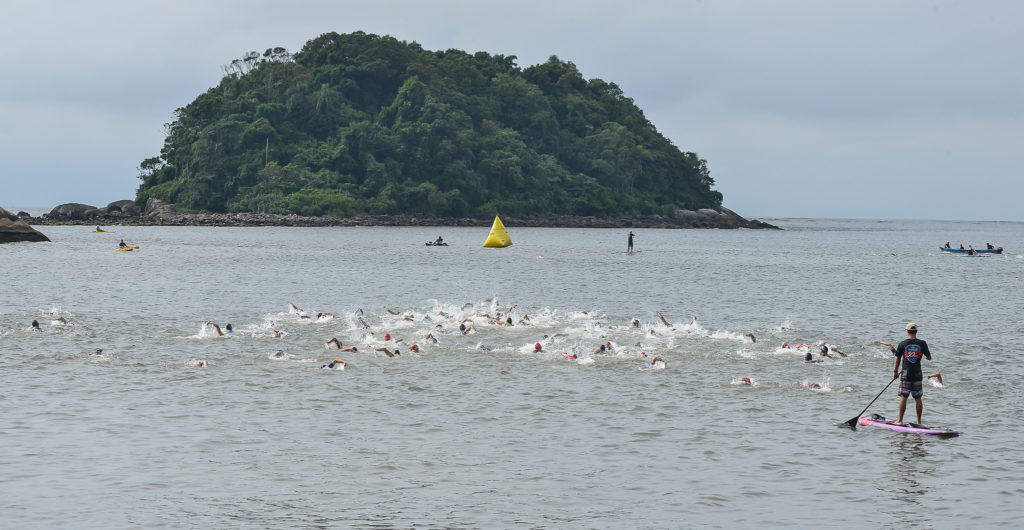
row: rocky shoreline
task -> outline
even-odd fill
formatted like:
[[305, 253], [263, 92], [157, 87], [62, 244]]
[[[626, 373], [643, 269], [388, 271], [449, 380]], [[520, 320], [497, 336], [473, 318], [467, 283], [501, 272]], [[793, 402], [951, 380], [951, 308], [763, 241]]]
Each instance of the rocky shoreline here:
[[[185, 213], [176, 211], [174, 207], [156, 199], [151, 199], [143, 206], [130, 200], [116, 201], [104, 207], [73, 203], [62, 204], [41, 217], [33, 217], [22, 211], [17, 216], [31, 225], [102, 225], [147, 226], [207, 226], [230, 227], [268, 226], [319, 227], [328, 226], [490, 226], [494, 218], [446, 217], [424, 217], [412, 215], [358, 215], [349, 217], [288, 215], [255, 213]], [[780, 229], [773, 225], [756, 220], [748, 220], [723, 207], [721, 211], [709, 209], [676, 211], [672, 216], [653, 215], [629, 217], [609, 217], [554, 215], [522, 216], [501, 216], [507, 226], [527, 227], [608, 228], [661, 228]]]

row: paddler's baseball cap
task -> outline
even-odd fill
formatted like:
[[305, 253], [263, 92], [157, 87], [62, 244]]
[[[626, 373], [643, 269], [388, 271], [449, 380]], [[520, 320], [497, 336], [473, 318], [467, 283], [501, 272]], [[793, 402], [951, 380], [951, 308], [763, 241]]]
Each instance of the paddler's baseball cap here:
[[911, 322], [906, 325], [906, 331], [915, 333], [918, 331], [918, 327], [916, 323]]

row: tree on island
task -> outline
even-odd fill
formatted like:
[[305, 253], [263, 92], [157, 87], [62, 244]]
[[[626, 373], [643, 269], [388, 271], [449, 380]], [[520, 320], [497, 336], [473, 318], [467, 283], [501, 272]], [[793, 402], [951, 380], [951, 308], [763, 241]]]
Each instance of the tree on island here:
[[703, 159], [691, 152], [682, 152], [660, 133], [617, 85], [598, 79], [585, 79], [574, 64], [552, 56], [547, 62], [522, 69], [515, 64], [516, 57], [458, 50], [434, 51], [391, 37], [358, 32], [349, 34], [327, 33], [307, 42], [298, 54], [272, 47], [262, 54], [251, 52], [225, 66], [221, 82], [175, 113], [159, 155], [141, 162], [137, 199], [159, 198], [187, 211], [293, 213], [305, 215], [336, 215], [402, 213], [435, 216], [480, 216], [494, 213], [598, 215], [669, 214], [677, 209], [720, 208], [722, 199]]

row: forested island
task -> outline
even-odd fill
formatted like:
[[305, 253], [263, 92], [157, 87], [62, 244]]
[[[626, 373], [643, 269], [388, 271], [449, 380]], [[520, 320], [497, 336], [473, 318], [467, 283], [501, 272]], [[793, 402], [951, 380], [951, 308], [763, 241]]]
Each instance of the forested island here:
[[343, 217], [400, 215], [438, 218], [483, 217], [497, 213], [514, 216], [671, 217], [681, 210], [724, 210], [705, 161], [692, 152], [683, 152], [663, 136], [615, 83], [584, 78], [574, 64], [552, 56], [547, 62], [526, 68], [516, 66], [516, 57], [458, 50], [434, 51], [391, 37], [357, 32], [349, 34], [327, 33], [307, 42], [296, 54], [281, 48], [249, 53], [227, 65], [220, 83], [175, 112], [159, 155], [141, 162], [136, 204], [143, 206], [155, 198], [186, 214], [200, 212]]

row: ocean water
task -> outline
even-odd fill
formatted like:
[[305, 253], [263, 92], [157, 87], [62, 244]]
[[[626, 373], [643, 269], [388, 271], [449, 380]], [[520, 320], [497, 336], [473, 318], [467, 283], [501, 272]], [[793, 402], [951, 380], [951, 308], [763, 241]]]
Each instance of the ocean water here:
[[[0, 484], [0, 526], [97, 528], [440, 527], [666, 528], [759, 526], [976, 527], [1020, 524], [1023, 452], [1020, 448], [1022, 296], [1024, 223], [774, 219], [785, 231], [636, 229], [636, 254], [625, 254], [627, 229], [509, 229], [514, 247], [481, 249], [486, 228], [250, 228], [108, 227], [116, 234], [94, 234], [85, 226], [40, 226], [53, 242], [0, 245]], [[926, 384], [924, 424], [959, 429], [962, 435], [945, 439], [838, 425], [855, 416], [891, 381], [892, 357], [876, 340], [898, 342], [908, 321], [917, 322], [934, 355], [925, 373], [942, 372], [943, 385]], [[939, 252], [944, 242], [1004, 246], [1004, 255], [969, 258]], [[805, 349], [781, 347], [821, 341], [848, 355], [804, 364]], [[897, 399], [891, 386], [868, 411], [895, 418]], [[483, 314], [513, 318], [512, 327], [490, 323]], [[477, 332], [461, 335], [457, 324], [468, 317]], [[320, 368], [336, 357], [348, 362], [344, 370]], [[223, 338], [207, 320], [235, 330]], [[357, 354], [325, 345], [333, 337]], [[114, 251], [121, 237], [137, 251]], [[440, 234], [450, 247], [426, 247]], [[402, 351], [390, 358], [373, 348]]]

